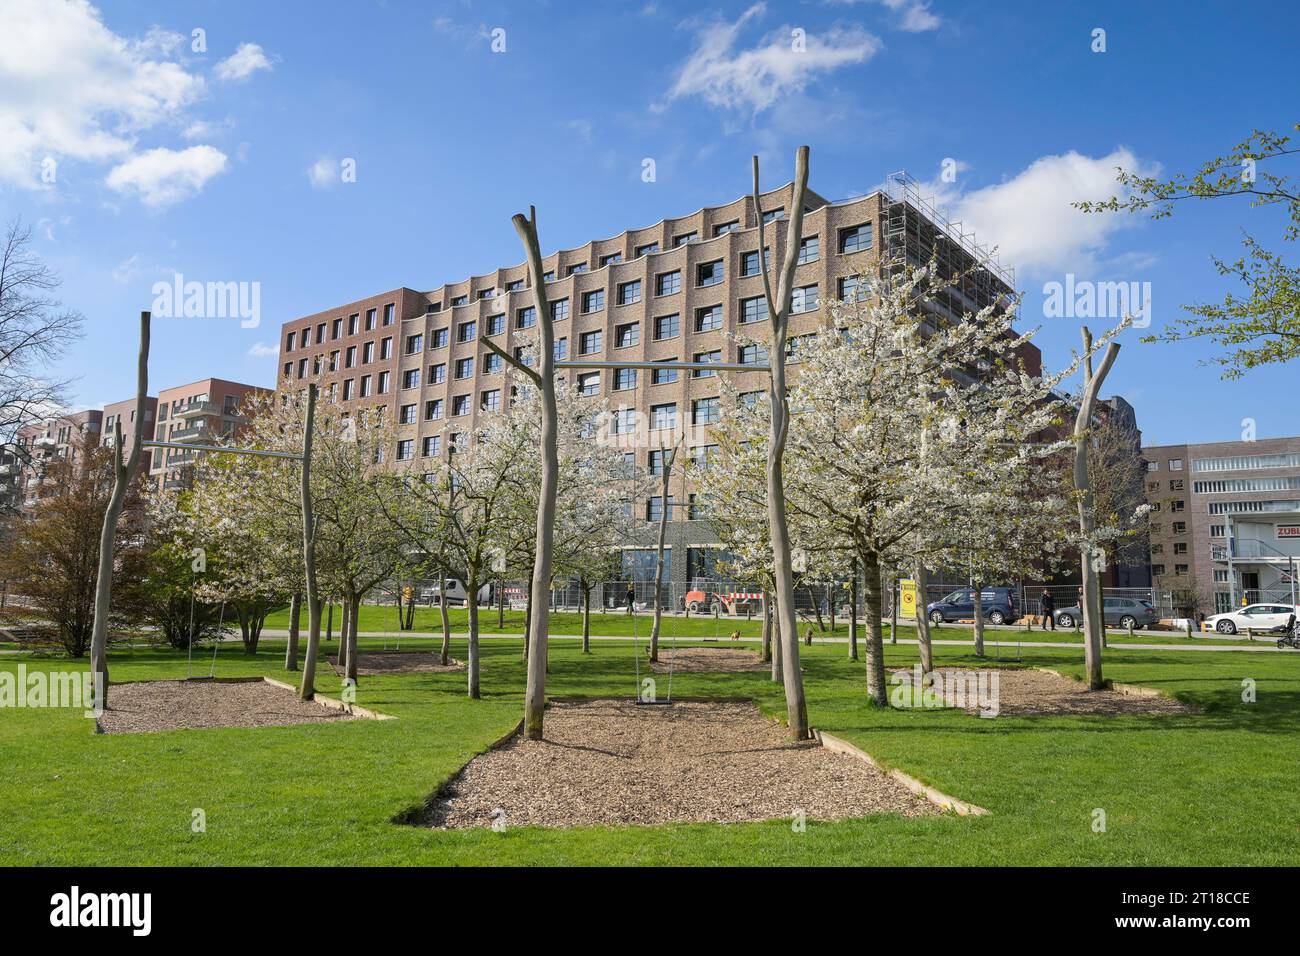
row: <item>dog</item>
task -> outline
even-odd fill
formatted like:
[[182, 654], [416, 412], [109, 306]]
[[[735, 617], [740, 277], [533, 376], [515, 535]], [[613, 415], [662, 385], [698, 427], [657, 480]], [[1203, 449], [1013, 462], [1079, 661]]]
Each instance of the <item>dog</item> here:
[[738, 641], [742, 638], [739, 630], [736, 630], [730, 633], [730, 640], [734, 641]]

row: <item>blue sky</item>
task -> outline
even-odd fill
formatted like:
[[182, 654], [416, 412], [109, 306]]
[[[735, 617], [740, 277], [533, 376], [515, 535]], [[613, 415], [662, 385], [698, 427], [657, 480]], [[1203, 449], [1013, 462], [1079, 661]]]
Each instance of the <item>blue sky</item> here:
[[[1078, 320], [1044, 317], [1043, 284], [1063, 280], [1150, 282], [1153, 327], [1178, 315], [1180, 304], [1219, 299], [1225, 287], [1209, 256], [1236, 256], [1243, 227], [1278, 247], [1280, 216], [1229, 202], [1185, 207], [1173, 221], [1087, 217], [1069, 210], [1070, 200], [1109, 195], [1117, 162], [1171, 173], [1228, 150], [1254, 127], [1283, 129], [1295, 122], [1295, 5], [1256, 3], [1239, 17], [1211, 4], [970, 2], [871, 0], [788, 3], [406, 3], [72, 2], [0, 0], [0, 220], [19, 216], [36, 228], [37, 250], [65, 278], [60, 297], [87, 317], [87, 329], [62, 363], [80, 405], [100, 405], [132, 392], [136, 315], [152, 303], [152, 285], [179, 272], [191, 280], [260, 283], [260, 327], [243, 329], [236, 319], [158, 318], [151, 375], [155, 389], [212, 375], [270, 385], [280, 322], [402, 285], [427, 289], [521, 259], [508, 217], [534, 202], [546, 252], [735, 198], [748, 190], [749, 155], [760, 154], [769, 186], [789, 180], [795, 146], [812, 146], [811, 187], [831, 199], [869, 191], [894, 170], [907, 169], [1013, 265], [1025, 295], [1022, 324], [1044, 326], [1037, 340], [1049, 365], [1063, 364], [1078, 339]], [[1260, 437], [1300, 433], [1293, 397], [1297, 368], [1259, 370], [1234, 383], [1197, 362], [1210, 353], [1208, 344], [1143, 345], [1131, 330], [1106, 390], [1130, 398], [1150, 443], [1238, 439], [1244, 418], [1255, 419]], [[645, 158], [655, 159], [655, 182], [641, 181]], [[1092, 52], [1095, 28], [1105, 29], [1105, 53]], [[355, 162], [355, 182], [339, 181], [345, 160]], [[807, 37], [802, 53], [791, 50], [795, 29]], [[491, 49], [497, 29], [504, 30], [504, 53]]]

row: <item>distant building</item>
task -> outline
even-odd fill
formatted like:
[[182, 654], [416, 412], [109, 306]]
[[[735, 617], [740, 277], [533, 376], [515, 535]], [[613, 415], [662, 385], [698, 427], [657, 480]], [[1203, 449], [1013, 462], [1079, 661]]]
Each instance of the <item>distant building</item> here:
[[[247, 421], [243, 406], [251, 396], [269, 394], [271, 390], [252, 385], [215, 378], [209, 378], [187, 384], [161, 390], [157, 400], [157, 420], [155, 434], [156, 440], [198, 445], [211, 444], [235, 434]], [[150, 477], [164, 490], [176, 490], [187, 486], [194, 465], [201, 453], [195, 449], [154, 448], [148, 463]]]
[[17, 493], [20, 504], [27, 507], [53, 491], [54, 479], [47, 475], [49, 468], [55, 461], [79, 459], [87, 435], [97, 442], [102, 431], [103, 412], [97, 408], [60, 415], [19, 429], [16, 443], [19, 468]]
[[1295, 604], [1295, 574], [1300, 565], [1300, 437], [1248, 441], [1154, 446], [1143, 448], [1148, 464], [1146, 499], [1156, 509], [1150, 514], [1151, 566], [1154, 587], [1172, 591], [1185, 608], [1210, 613], [1249, 603], [1276, 601]]

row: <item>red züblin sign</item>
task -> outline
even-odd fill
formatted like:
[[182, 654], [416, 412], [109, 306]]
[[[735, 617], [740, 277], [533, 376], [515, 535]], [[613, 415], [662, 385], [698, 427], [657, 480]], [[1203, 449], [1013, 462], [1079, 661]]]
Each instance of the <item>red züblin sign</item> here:
[[1277, 538], [1281, 539], [1286, 538], [1300, 538], [1300, 524], [1277, 525]]

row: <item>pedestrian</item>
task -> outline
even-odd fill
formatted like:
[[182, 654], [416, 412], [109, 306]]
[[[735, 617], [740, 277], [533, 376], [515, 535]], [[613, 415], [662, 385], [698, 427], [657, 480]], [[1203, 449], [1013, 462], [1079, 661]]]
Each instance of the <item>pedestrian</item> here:
[[628, 586], [627, 593], [628, 613], [631, 614], [633, 612], [634, 608], [636, 592], [634, 583], [630, 582]]
[[1050, 591], [1045, 588], [1040, 599], [1040, 607], [1043, 619], [1041, 623], [1041, 629], [1046, 630], [1050, 627], [1054, 632], [1056, 629], [1055, 614], [1055, 604], [1054, 597]]

